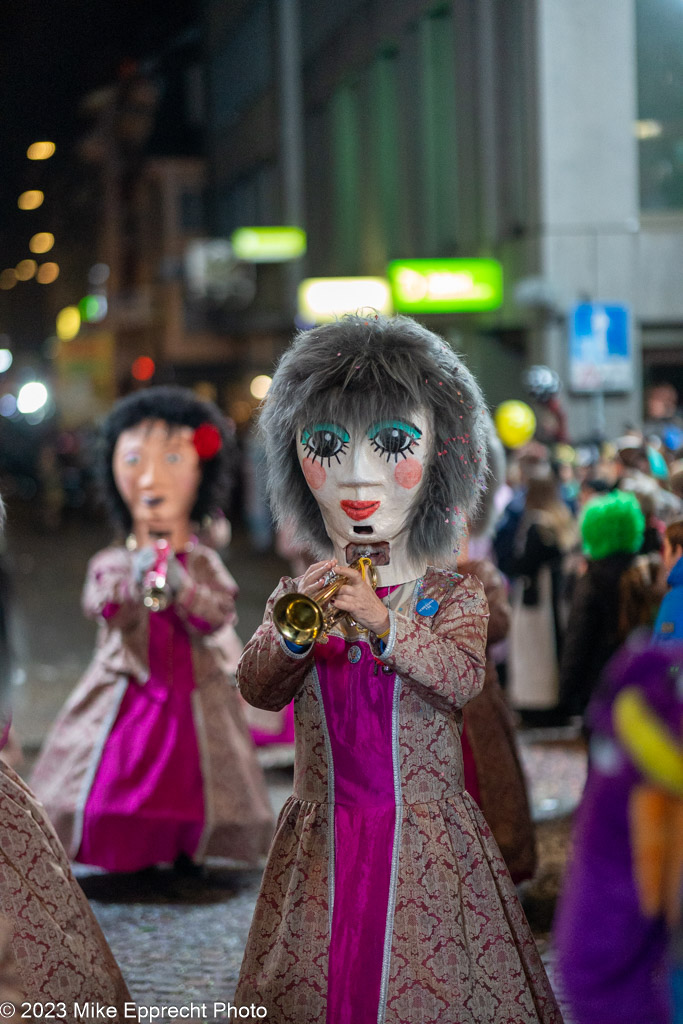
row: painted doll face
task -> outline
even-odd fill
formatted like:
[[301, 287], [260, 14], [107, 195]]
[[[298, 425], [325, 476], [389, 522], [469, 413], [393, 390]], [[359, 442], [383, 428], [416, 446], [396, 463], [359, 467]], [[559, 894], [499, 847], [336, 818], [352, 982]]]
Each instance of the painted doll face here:
[[[406, 529], [409, 513], [417, 498], [432, 444], [432, 437], [427, 417], [421, 410], [407, 419], [399, 418], [370, 424], [364, 431], [353, 430], [340, 423], [324, 422], [307, 423], [300, 431], [297, 440], [297, 451], [304, 476], [320, 507], [327, 532], [337, 552], [352, 546], [388, 542], [391, 546]], [[347, 554], [358, 554], [348, 549]]]
[[193, 443], [194, 429], [184, 426], [170, 428], [163, 420], [145, 420], [135, 426], [122, 432], [117, 440], [113, 455], [113, 474], [116, 485], [131, 514], [135, 530], [150, 535], [175, 536], [179, 529], [187, 528], [191, 511], [195, 503], [201, 479], [202, 472], [198, 453]]

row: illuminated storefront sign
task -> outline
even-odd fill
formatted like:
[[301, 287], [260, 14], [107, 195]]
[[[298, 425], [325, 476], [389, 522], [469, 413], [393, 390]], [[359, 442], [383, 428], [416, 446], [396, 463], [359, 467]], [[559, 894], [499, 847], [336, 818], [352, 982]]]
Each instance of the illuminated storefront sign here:
[[383, 278], [342, 277], [344, 278], [310, 278], [301, 282], [298, 291], [298, 309], [300, 317], [306, 322], [315, 324], [333, 321], [346, 313], [371, 312], [389, 314], [393, 311], [389, 283]]
[[387, 273], [391, 285], [395, 310], [410, 313], [445, 313], [489, 310], [498, 308], [502, 302], [503, 293], [502, 266], [497, 260], [484, 258], [466, 259], [421, 259], [392, 261], [388, 266]]
[[301, 257], [306, 251], [307, 239], [305, 231], [301, 228], [288, 226], [276, 227], [241, 227], [231, 234], [230, 242], [235, 256], [241, 260], [251, 262], [283, 262]]

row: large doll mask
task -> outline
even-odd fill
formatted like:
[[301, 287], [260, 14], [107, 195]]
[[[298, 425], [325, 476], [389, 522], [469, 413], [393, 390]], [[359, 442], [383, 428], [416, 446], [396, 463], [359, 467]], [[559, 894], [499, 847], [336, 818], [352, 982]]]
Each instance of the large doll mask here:
[[190, 515], [196, 501], [202, 473], [198, 451], [193, 443], [194, 429], [188, 426], [171, 426], [162, 420], [145, 420], [135, 426], [122, 431], [116, 442], [113, 455], [113, 476], [120, 494], [129, 509], [138, 546], [147, 545], [160, 538], [167, 539], [174, 550], [181, 550], [190, 540]]
[[320, 508], [327, 533], [333, 545], [335, 556], [342, 565], [349, 564], [362, 554], [370, 553], [378, 570], [379, 583], [384, 586], [407, 582], [423, 575], [427, 563], [413, 559], [408, 549], [408, 521], [419, 494], [426, 465], [432, 446], [432, 434], [426, 414], [421, 410], [407, 416], [369, 424], [364, 430], [332, 422], [314, 422], [307, 424], [297, 433], [297, 451], [303, 474]]

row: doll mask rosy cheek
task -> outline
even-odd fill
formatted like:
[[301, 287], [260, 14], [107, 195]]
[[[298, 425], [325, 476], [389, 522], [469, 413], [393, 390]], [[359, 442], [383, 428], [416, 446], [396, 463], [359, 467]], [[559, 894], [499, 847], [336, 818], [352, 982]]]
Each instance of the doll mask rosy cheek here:
[[409, 490], [411, 490], [418, 486], [422, 479], [423, 473], [423, 467], [421, 462], [414, 458], [409, 458], [396, 465], [394, 472], [394, 479], [399, 486]]

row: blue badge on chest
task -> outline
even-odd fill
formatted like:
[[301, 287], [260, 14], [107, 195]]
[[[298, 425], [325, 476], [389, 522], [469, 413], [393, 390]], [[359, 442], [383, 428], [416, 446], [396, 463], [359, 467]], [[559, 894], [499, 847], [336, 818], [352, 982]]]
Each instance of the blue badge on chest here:
[[417, 602], [416, 610], [419, 615], [426, 617], [431, 617], [435, 615], [439, 608], [439, 602], [434, 599], [429, 599], [425, 598]]
[[347, 657], [349, 662], [353, 664], [357, 663], [361, 660], [362, 654], [360, 647], [354, 644], [348, 651]]

